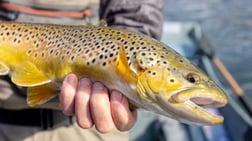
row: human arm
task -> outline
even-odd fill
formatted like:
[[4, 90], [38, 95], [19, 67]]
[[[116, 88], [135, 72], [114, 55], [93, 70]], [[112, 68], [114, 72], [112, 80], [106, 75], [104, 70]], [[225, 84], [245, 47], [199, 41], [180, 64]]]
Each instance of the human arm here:
[[101, 0], [100, 13], [100, 18], [106, 20], [109, 26], [112, 26], [120, 28], [127, 29], [132, 31], [139, 32], [157, 39], [160, 39], [163, 27], [163, 7], [164, 3], [163, 0]]

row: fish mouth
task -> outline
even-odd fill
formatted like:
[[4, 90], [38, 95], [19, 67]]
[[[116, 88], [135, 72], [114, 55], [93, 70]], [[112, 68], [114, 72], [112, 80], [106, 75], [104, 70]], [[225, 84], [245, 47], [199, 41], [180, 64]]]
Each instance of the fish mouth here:
[[170, 100], [172, 101], [179, 102], [184, 102], [188, 100], [189, 100], [197, 105], [201, 107], [222, 107], [226, 105], [228, 101], [228, 99], [225, 93], [220, 89], [211, 89], [195, 88], [189, 88], [191, 89], [187, 89], [180, 91], [176, 94], [172, 96], [171, 96]]
[[191, 88], [193, 89], [189, 89], [183, 90], [178, 92], [172, 96], [167, 100], [163, 95], [158, 95], [156, 98], [159, 103], [160, 103], [162, 108], [167, 112], [171, 113], [174, 117], [182, 122], [191, 124], [202, 125], [214, 125], [219, 124], [223, 122], [223, 117], [209, 111], [205, 108], [214, 107], [222, 107], [226, 105], [228, 101], [227, 97], [223, 91], [219, 89], [210, 89], [210, 90], [199, 88]]

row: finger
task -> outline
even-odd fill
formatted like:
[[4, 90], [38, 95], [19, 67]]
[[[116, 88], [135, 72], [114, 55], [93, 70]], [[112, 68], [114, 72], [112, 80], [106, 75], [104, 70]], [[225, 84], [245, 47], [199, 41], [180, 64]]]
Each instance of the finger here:
[[111, 108], [111, 112], [114, 123], [117, 129], [121, 131], [126, 131], [130, 129], [131, 129], [136, 121], [137, 117], [137, 113], [134, 109], [134, 111], [130, 111], [128, 103], [128, 99], [119, 92], [117, 91], [112, 91], [111, 94], [111, 102], [110, 100]]
[[59, 97], [60, 101], [60, 106], [64, 114], [69, 115], [73, 115], [74, 113], [74, 99], [76, 91], [78, 80], [77, 76], [73, 74], [68, 74], [70, 75], [67, 75], [63, 82], [61, 90]]
[[111, 115], [110, 107], [110, 103], [108, 93], [108, 91], [101, 83], [97, 82], [93, 84], [92, 92], [90, 102], [90, 107], [93, 120], [97, 130], [102, 133], [106, 133], [112, 130], [114, 126], [114, 124]]
[[82, 78], [79, 82], [76, 95], [75, 98], [75, 115], [76, 113], [77, 122], [79, 125], [81, 127], [85, 129], [92, 127], [93, 123], [93, 122], [90, 111], [89, 102], [90, 97], [91, 93], [91, 90], [92, 84], [90, 80], [86, 78]]

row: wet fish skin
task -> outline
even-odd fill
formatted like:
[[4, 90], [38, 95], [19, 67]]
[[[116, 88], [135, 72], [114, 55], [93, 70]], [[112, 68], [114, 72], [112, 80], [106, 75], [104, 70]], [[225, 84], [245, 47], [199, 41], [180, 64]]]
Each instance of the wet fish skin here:
[[226, 94], [205, 74], [197, 67], [185, 58], [164, 44], [147, 36], [124, 30], [103, 26], [75, 26], [44, 24], [13, 23], [9, 22], [0, 22], [0, 75], [4, 75], [9, 74], [13, 82], [20, 86], [28, 87], [27, 101], [30, 106], [34, 106], [45, 103], [56, 96], [60, 88], [62, 82], [65, 76], [70, 73], [76, 73], [80, 79], [82, 77], [87, 77], [95, 81], [99, 81], [105, 84], [108, 88], [119, 90], [128, 97], [132, 104], [150, 111], [176, 119], [185, 123], [189, 123], [207, 125], [214, 125], [222, 122], [224, 118], [208, 112], [203, 108], [208, 106], [213, 107], [218, 107], [226, 105], [228, 101]]

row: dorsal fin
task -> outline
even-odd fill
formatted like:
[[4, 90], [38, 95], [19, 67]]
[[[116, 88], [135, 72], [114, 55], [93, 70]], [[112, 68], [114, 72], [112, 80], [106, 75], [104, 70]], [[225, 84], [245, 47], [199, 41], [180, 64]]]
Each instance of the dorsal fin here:
[[107, 25], [107, 24], [106, 20], [102, 19], [100, 20], [98, 25], [101, 26], [106, 27]]

